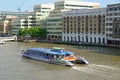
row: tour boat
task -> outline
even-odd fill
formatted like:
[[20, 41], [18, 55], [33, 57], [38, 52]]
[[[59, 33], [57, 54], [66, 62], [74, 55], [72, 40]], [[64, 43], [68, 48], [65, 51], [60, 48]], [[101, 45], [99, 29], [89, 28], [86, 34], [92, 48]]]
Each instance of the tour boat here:
[[88, 61], [81, 57], [78, 57], [74, 56], [74, 52], [72, 52], [68, 51], [63, 48], [55, 47], [51, 48], [53, 49], [41, 48], [28, 48], [27, 50], [23, 50], [22, 53], [24, 57], [26, 57], [42, 61], [50, 63], [62, 65], [69, 66], [73, 66], [75, 62], [76, 63], [88, 64]]

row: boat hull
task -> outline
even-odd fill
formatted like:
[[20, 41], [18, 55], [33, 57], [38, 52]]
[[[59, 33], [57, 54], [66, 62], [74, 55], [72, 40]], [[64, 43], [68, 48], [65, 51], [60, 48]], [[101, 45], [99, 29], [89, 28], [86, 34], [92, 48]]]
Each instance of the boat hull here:
[[79, 57], [75, 62], [75, 63], [82, 64], [88, 64], [88, 61], [83, 58], [81, 58]]
[[27, 55], [27, 54], [23, 52], [23, 54], [22, 52], [23, 56], [28, 58], [37, 60], [49, 63], [54, 64], [67, 66], [71, 66], [69, 67], [73, 66], [73, 63], [68, 61], [61, 61], [63, 60], [60, 61], [56, 59], [49, 59], [45, 57], [40, 56], [42, 57], [38, 56], [40, 57], [36, 56], [31, 55], [33, 56], [29, 55]]

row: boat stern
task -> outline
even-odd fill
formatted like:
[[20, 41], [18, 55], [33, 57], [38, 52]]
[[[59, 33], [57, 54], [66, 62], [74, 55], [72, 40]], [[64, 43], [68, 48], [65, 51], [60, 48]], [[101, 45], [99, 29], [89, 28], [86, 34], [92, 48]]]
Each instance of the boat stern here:
[[85, 59], [83, 57], [79, 57], [78, 59], [77, 57], [76, 63], [83, 64], [88, 64], [89, 62]]

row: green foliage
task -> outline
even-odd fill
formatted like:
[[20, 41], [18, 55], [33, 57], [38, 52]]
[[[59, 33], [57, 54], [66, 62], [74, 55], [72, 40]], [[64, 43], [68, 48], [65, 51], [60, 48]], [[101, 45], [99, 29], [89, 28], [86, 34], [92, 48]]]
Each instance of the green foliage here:
[[31, 27], [33, 28], [29, 28], [28, 32], [31, 37], [34, 38], [39, 37], [40, 29], [39, 27]]
[[21, 36], [25, 37], [28, 31], [28, 29], [26, 28], [22, 29], [24, 28], [21, 28], [18, 33], [19, 36]]
[[40, 30], [40, 37], [45, 38], [47, 34], [47, 30], [43, 28], [43, 29]]
[[21, 36], [22, 36], [22, 29], [23, 28], [19, 29], [18, 35]]
[[33, 38], [35, 39], [36, 38], [40, 37], [41, 38], [45, 38], [47, 33], [46, 29], [45, 29], [38, 27], [31, 27], [33, 28], [28, 28], [30, 29], [26, 28], [22, 29], [22, 28], [19, 30], [18, 35], [24, 37], [28, 34]]

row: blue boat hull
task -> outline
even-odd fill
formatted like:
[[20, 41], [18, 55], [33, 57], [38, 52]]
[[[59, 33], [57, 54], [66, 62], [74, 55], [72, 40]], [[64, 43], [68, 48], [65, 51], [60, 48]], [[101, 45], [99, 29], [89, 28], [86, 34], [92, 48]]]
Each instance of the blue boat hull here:
[[23, 56], [29, 58], [41, 61], [53, 64], [61, 65], [68, 66], [73, 66], [73, 63], [68, 61], [59, 61], [55, 59], [49, 59], [45, 57], [41, 56], [39, 56], [27, 55], [24, 51], [23, 54], [22, 52]]

